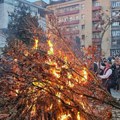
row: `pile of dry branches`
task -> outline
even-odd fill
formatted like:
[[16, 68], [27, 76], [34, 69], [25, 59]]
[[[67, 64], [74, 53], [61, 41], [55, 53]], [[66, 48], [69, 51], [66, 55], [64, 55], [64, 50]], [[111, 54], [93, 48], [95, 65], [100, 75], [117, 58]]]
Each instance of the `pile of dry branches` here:
[[1, 92], [1, 101], [5, 101], [2, 104], [2, 112], [10, 115], [6, 118], [9, 120], [14, 120], [20, 119], [29, 120], [81, 120], [79, 119], [86, 120], [94, 120], [98, 119], [103, 120], [109, 120], [111, 116], [111, 106], [118, 107], [119, 109], [119, 104], [101, 87], [100, 83], [96, 78], [79, 60], [74, 57], [74, 59], [62, 53], [54, 52], [53, 45], [48, 39], [48, 44], [43, 45], [39, 45], [39, 48], [32, 48], [34, 49], [29, 48], [19, 41], [16, 41], [8, 52], [5, 57], [2, 58], [1, 63], [1, 71], [2, 71], [0, 83], [1, 84], [0, 88]]

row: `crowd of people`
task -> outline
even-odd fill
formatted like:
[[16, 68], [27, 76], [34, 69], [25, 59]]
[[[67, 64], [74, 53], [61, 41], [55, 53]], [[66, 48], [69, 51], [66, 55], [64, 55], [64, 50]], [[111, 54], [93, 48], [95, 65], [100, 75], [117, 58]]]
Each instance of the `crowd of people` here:
[[100, 59], [102, 60], [99, 62], [99, 64], [96, 62], [94, 62], [94, 65], [93, 70], [97, 76], [102, 82], [102, 86], [111, 94], [111, 89], [115, 89], [116, 91], [120, 91], [120, 57], [118, 56], [114, 57], [112, 57]]

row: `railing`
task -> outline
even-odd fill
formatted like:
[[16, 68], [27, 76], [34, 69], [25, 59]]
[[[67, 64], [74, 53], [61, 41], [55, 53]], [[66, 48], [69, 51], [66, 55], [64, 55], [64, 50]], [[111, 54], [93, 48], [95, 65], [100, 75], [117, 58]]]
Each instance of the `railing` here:
[[100, 45], [101, 43], [101, 39], [99, 38], [93, 38], [92, 41], [93, 44], [96, 45]]
[[94, 11], [101, 10], [102, 7], [100, 6], [93, 6], [92, 10]]
[[75, 10], [73, 11], [68, 11], [61, 13], [57, 13], [57, 15], [58, 17], [63, 16], [75, 14], [78, 14], [79, 12], [79, 10]]
[[93, 28], [93, 32], [101, 32], [102, 30], [102, 28]]
[[95, 22], [96, 21], [100, 21], [100, 18], [98, 17], [94, 17], [91, 19]]
[[62, 25], [63, 26], [68, 25], [79, 24], [79, 20], [76, 20], [72, 21], [68, 21], [60, 23], [59, 22], [60, 27]]
[[67, 31], [62, 34], [66, 35], [70, 35], [79, 34], [79, 30], [74, 30], [76, 31]]
[[94, 43], [98, 42], [101, 42], [101, 39], [99, 38], [92, 38], [92, 42], [96, 42]]

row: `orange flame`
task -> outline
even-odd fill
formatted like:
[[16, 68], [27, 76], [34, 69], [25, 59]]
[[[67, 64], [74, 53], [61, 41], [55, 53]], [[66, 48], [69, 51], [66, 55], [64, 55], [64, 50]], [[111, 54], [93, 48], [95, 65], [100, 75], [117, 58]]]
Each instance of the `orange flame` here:
[[53, 108], [53, 104], [51, 104], [47, 109], [47, 110], [51, 110]]
[[35, 39], [35, 43], [33, 48], [36, 49], [38, 49], [38, 39]]
[[60, 71], [60, 70], [51, 69], [52, 74], [57, 78], [60, 78], [60, 73], [59, 75]]
[[78, 112], [77, 115], [77, 120], [81, 120], [80, 117], [80, 112]]
[[69, 120], [67, 119], [71, 118], [71, 114], [64, 114], [60, 116], [59, 119], [60, 120]]
[[71, 81], [68, 81], [69, 88], [70, 86], [71, 88], [75, 86], [74, 85]]
[[45, 62], [49, 65], [54, 65], [57, 69], [57, 63], [56, 62], [51, 60], [52, 59], [49, 59]]
[[48, 39], [48, 44], [50, 48], [48, 52], [48, 55], [53, 55], [54, 53], [53, 45], [51, 41], [49, 40]]
[[19, 90], [17, 88], [15, 91], [15, 94], [16, 92], [15, 96], [18, 96]]
[[84, 67], [83, 73], [83, 77], [84, 75], [83, 81], [87, 82], [88, 77], [88, 73], [87, 72]]
[[[57, 92], [56, 95], [58, 98], [61, 98], [61, 93]], [[59, 103], [62, 101], [58, 100]]]
[[34, 116], [36, 112], [36, 107], [37, 106], [33, 105], [31, 113], [32, 116]]
[[68, 71], [67, 76], [69, 80], [70, 78], [71, 80], [72, 76]]

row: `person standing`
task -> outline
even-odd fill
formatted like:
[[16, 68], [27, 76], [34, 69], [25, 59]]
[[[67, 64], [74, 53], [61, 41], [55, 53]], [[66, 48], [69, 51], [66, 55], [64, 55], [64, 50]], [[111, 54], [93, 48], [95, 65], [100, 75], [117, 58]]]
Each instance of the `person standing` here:
[[107, 90], [110, 94], [111, 94], [111, 93], [110, 89], [114, 87], [115, 86], [115, 82], [116, 82], [113, 76], [114, 76], [113, 73], [113, 69], [112, 71], [111, 65], [107, 60], [104, 64], [104, 67], [102, 63], [100, 67], [103, 71], [102, 75], [98, 75], [98, 77], [102, 79], [102, 84]]

